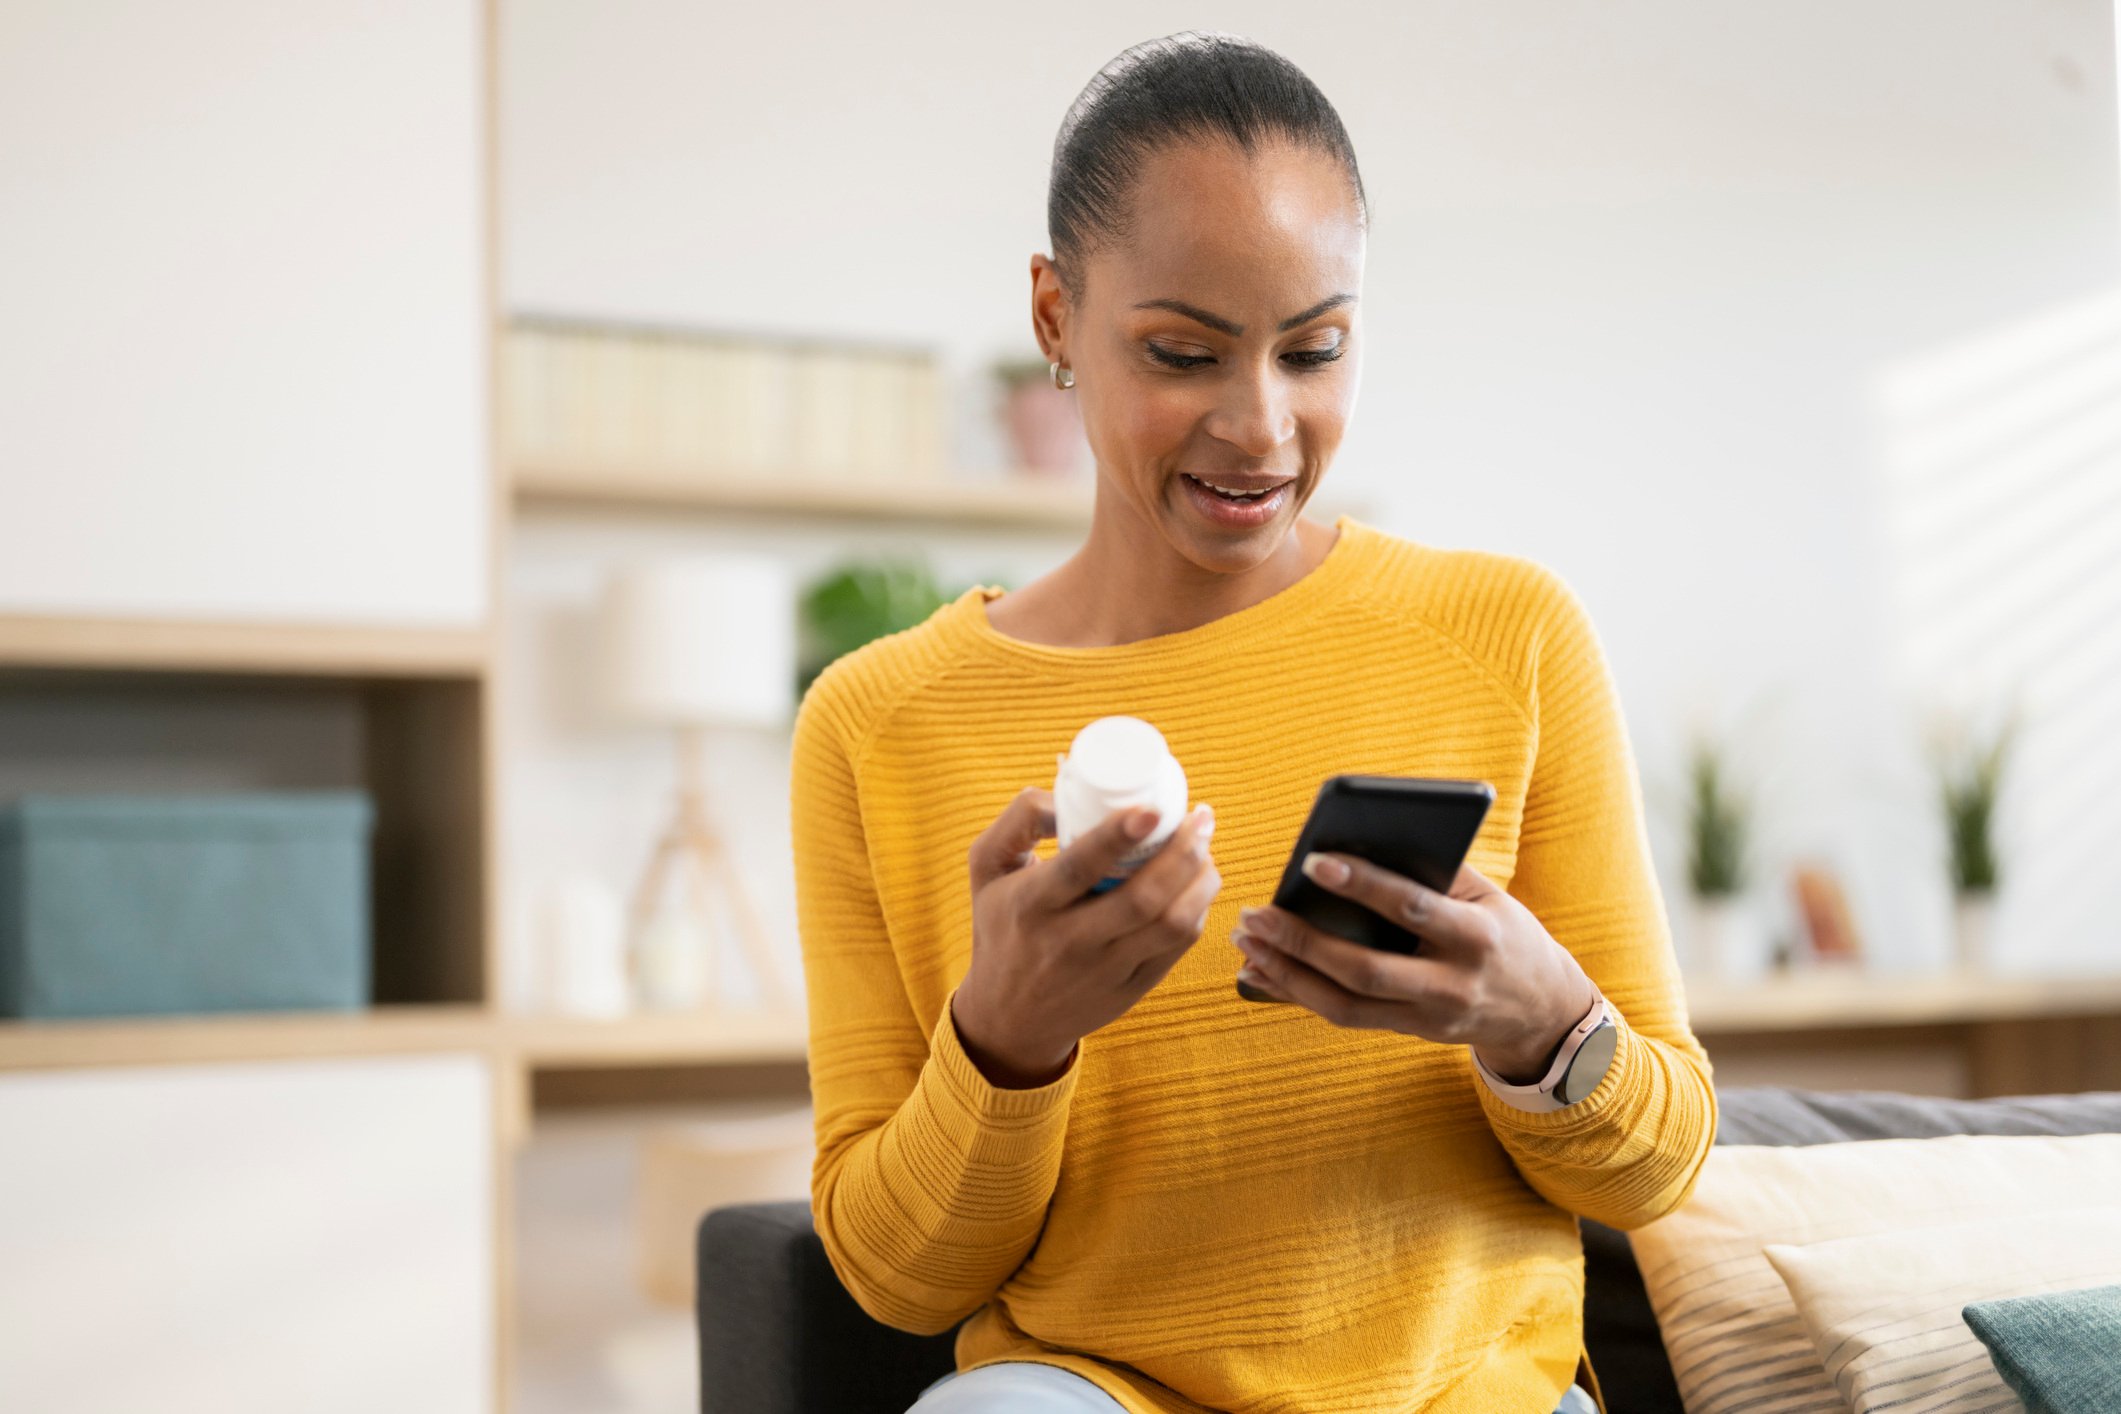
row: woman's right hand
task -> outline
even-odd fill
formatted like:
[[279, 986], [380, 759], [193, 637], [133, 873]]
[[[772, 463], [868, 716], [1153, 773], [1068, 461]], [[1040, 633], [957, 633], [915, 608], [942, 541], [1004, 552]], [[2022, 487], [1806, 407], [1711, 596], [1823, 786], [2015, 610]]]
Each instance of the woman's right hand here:
[[1032, 1088], [1049, 1083], [1066, 1070], [1080, 1038], [1124, 1014], [1169, 971], [1200, 935], [1221, 882], [1208, 848], [1213, 829], [1212, 809], [1204, 804], [1188, 815], [1162, 848], [1119, 886], [1097, 895], [1088, 892], [1156, 824], [1157, 812], [1144, 806], [1115, 812], [1047, 860], [1038, 859], [1032, 846], [1057, 832], [1052, 791], [1027, 786], [975, 841], [969, 853], [974, 929], [971, 964], [956, 993], [952, 1017], [966, 1052], [992, 1082], [1005, 1088]]

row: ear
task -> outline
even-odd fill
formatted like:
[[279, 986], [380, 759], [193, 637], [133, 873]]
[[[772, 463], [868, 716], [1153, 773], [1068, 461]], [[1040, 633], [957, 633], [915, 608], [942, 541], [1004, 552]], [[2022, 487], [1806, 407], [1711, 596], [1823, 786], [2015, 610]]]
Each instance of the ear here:
[[1048, 360], [1067, 361], [1070, 309], [1067, 296], [1050, 257], [1044, 253], [1034, 253], [1029, 264], [1032, 281], [1031, 309], [1034, 332]]

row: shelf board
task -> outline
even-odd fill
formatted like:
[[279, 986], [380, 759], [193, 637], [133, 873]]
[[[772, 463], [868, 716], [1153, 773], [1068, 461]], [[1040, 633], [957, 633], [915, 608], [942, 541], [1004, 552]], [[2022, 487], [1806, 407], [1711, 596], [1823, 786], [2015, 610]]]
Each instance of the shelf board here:
[[1793, 1031], [1969, 1023], [2083, 1015], [2121, 1015], [2121, 972], [2054, 976], [2000, 974], [1953, 970], [1922, 974], [1876, 973], [1830, 966], [1789, 975], [1734, 982], [1687, 981], [1689, 1024], [1697, 1034]]
[[607, 1020], [555, 1016], [511, 1015], [497, 1022], [502, 1042], [531, 1071], [707, 1065], [802, 1061], [807, 1055], [807, 1020], [802, 1014], [733, 1014], [641, 1013]]
[[484, 671], [489, 655], [488, 634], [482, 629], [444, 629], [54, 616], [0, 615], [0, 667], [13, 668], [277, 673], [372, 678], [474, 675]]
[[0, 1071], [255, 1060], [279, 1060], [450, 1051], [486, 1051], [492, 1046], [494, 1027], [491, 1013], [481, 1006], [403, 1005], [352, 1012], [287, 1012], [54, 1020], [0, 1020]]
[[246, 1060], [278, 1060], [441, 1051], [478, 1051], [530, 1071], [801, 1062], [807, 1053], [807, 1023], [802, 1015], [645, 1013], [607, 1020], [503, 1014], [476, 1005], [390, 1005], [359, 1012], [280, 1012], [52, 1020], [0, 1020], [0, 1071]]
[[[807, 1053], [807, 1021], [801, 1013], [639, 1013], [610, 1020], [496, 1012], [476, 1005], [396, 1005], [359, 1012], [294, 1012], [71, 1020], [0, 1020], [0, 1072], [124, 1065], [315, 1058], [473, 1050], [514, 1066], [523, 1074], [614, 1069], [685, 1068], [803, 1062]], [[2070, 976], [2017, 976], [1950, 972], [1914, 975], [1825, 971], [1740, 982], [1687, 982], [1689, 1024], [1698, 1035], [1873, 1028], [2121, 1014], [2121, 972]]]
[[709, 478], [656, 469], [518, 464], [513, 471], [514, 496], [524, 507], [615, 508], [869, 518], [1074, 531], [1089, 526], [1093, 501], [1092, 481], [1088, 474], [1042, 480], [1030, 473], [990, 480], [955, 479], [879, 481], [808, 479], [795, 475]]

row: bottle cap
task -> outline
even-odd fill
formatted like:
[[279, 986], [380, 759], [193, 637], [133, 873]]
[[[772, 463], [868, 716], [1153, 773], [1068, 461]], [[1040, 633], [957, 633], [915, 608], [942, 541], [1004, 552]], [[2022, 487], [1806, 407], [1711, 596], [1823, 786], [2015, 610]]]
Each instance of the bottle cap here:
[[1153, 806], [1159, 813], [1157, 828], [1128, 854], [1130, 862], [1150, 856], [1174, 833], [1185, 812], [1187, 788], [1184, 772], [1159, 731], [1151, 724], [1137, 717], [1118, 715], [1096, 719], [1078, 732], [1068, 753], [1059, 758], [1055, 789], [1057, 836], [1063, 848], [1117, 810], [1138, 806]]

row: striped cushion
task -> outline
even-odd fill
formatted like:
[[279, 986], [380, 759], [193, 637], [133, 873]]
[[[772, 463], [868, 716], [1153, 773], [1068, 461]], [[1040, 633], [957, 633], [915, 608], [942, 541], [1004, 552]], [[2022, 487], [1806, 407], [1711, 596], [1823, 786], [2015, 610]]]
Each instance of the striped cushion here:
[[1688, 1414], [1838, 1414], [1850, 1407], [1830, 1379], [1785, 1285], [1761, 1249], [1770, 1244], [1799, 1244], [2048, 1209], [2113, 1203], [2121, 1184], [2121, 1135], [2095, 1134], [2065, 1137], [1956, 1135], [1931, 1138], [1866, 1140], [1802, 1147], [1719, 1145], [1712, 1148], [1692, 1194], [1678, 1210], [1629, 1234]]
[[2001, 1217], [1796, 1245], [1768, 1244], [1763, 1253], [1783, 1278], [1826, 1371], [1857, 1414], [1890, 1408], [1905, 1414], [1966, 1414], [2021, 1405], [1960, 1311], [1969, 1302], [2097, 1286], [2121, 1279], [2121, 1191], [2099, 1206], [2030, 1211]]

